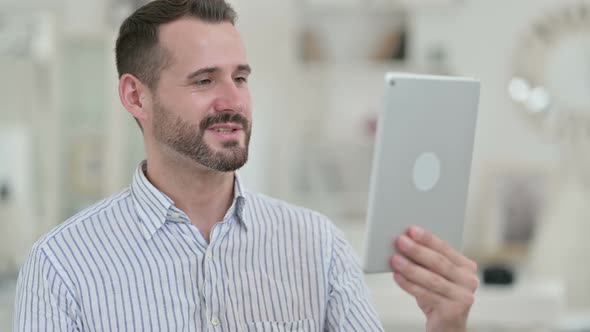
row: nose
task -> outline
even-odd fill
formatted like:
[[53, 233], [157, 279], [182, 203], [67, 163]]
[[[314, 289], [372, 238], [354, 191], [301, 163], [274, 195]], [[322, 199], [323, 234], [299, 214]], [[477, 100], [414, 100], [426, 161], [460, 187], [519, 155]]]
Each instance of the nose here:
[[232, 82], [224, 85], [220, 89], [219, 94], [216, 99], [213, 106], [216, 112], [227, 112], [229, 111], [239, 113], [243, 113], [246, 107], [245, 92], [235, 85], [232, 80]]

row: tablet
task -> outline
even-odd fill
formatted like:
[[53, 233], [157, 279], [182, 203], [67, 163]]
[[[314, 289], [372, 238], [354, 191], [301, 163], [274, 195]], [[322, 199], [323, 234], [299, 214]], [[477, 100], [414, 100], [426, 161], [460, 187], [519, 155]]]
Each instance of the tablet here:
[[392, 272], [390, 261], [395, 252], [393, 239], [402, 234], [412, 224], [429, 230], [458, 250], [462, 250], [462, 242], [465, 212], [472, 158], [475, 128], [477, 118], [480, 84], [475, 79], [445, 76], [420, 75], [401, 73], [387, 73], [385, 77], [386, 94], [384, 106], [379, 116], [371, 175], [363, 258], [363, 270], [368, 273]]

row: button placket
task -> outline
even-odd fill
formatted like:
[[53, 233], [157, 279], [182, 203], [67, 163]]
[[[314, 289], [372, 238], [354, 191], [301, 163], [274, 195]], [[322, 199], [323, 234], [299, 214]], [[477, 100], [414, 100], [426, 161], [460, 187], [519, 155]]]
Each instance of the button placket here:
[[204, 268], [205, 282], [206, 286], [207, 302], [207, 311], [210, 316], [210, 322], [212, 327], [217, 327], [220, 325], [219, 316], [220, 313], [219, 310], [224, 311], [221, 307], [220, 299], [214, 296], [218, 283], [217, 281], [219, 277], [216, 273], [215, 256], [214, 254], [215, 246], [216, 245], [210, 244], [206, 250], [204, 256], [205, 261]]
[[203, 267], [204, 267], [205, 295], [207, 307], [207, 311], [209, 316], [211, 325], [215, 327], [219, 325], [219, 320], [216, 315], [217, 313], [212, 311], [215, 306], [215, 298], [213, 295], [215, 291], [214, 274], [214, 269], [212, 263], [212, 244], [209, 244], [205, 251], [204, 256], [205, 263]]

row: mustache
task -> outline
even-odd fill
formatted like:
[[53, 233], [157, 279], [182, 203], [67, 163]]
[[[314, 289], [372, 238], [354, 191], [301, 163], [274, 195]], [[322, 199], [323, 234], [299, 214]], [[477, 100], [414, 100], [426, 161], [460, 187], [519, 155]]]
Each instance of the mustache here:
[[240, 114], [236, 113], [231, 113], [227, 112], [225, 113], [220, 113], [215, 115], [209, 116], [203, 119], [200, 124], [200, 129], [205, 130], [209, 127], [216, 124], [221, 123], [232, 123], [241, 125], [242, 129], [246, 130], [249, 126], [249, 121], [245, 117]]

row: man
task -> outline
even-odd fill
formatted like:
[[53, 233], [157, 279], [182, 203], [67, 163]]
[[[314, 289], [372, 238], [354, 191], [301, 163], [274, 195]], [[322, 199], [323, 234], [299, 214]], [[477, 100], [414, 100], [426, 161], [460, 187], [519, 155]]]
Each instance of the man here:
[[[19, 331], [347, 331], [381, 331], [382, 327], [368, 297], [362, 274], [351, 248], [331, 222], [318, 213], [245, 190], [235, 173], [247, 160], [252, 114], [248, 80], [250, 70], [241, 38], [234, 26], [235, 12], [222, 0], [156, 0], [139, 9], [122, 24], [116, 47], [120, 99], [127, 111], [133, 115], [142, 129], [148, 160], [140, 164], [128, 189], [89, 208], [68, 220], [36, 243], [19, 277], [14, 330]], [[427, 317], [427, 331], [464, 331], [477, 283], [475, 264], [426, 231], [413, 227], [396, 239], [396, 245], [402, 254], [392, 258], [395, 282], [414, 296]]]

